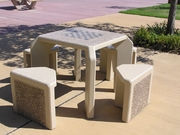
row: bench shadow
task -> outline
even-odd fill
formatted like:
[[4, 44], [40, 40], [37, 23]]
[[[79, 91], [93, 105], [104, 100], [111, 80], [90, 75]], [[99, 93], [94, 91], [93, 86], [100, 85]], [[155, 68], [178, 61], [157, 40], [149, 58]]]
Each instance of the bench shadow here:
[[12, 98], [11, 89], [11, 85], [10, 84], [3, 87], [0, 87], [0, 98], [11, 103], [12, 103]]
[[5, 10], [15, 10], [17, 8], [14, 6], [7, 6], [5, 7], [0, 7], [0, 9]]
[[10, 78], [9, 77], [1, 80], [0, 79], [0, 83], [4, 84], [2, 83], [6, 83], [8, 84], [2, 87], [0, 87], [0, 99], [2, 99], [11, 103], [12, 103], [12, 96], [11, 91]]
[[[72, 91], [73, 90], [77, 90], [84, 91], [85, 89], [85, 87], [73, 87], [69, 86], [65, 83], [64, 85], [64, 83], [60, 83], [58, 82], [56, 87], [55, 88], [55, 99], [56, 99]], [[74, 75], [59, 75], [61, 74], [57, 75], [57, 80], [71, 81], [71, 85], [72, 84], [75, 82], [75, 78]], [[101, 71], [96, 71], [96, 80], [104, 80], [105, 78], [105, 73], [99, 72]], [[79, 82], [84, 82], [85, 80], [85, 70], [81, 70], [81, 81]], [[103, 90], [105, 90], [104, 92], [113, 92], [113, 89], [103, 89], [96, 88], [96, 91], [103, 92]]]
[[0, 106], [0, 123], [5, 126], [14, 128], [15, 129], [10, 129], [10, 131], [7, 130], [8, 134], [20, 128], [25, 128], [40, 129], [46, 129], [46, 128], [35, 122], [27, 118], [22, 116], [17, 113], [14, 112], [13, 107], [13, 106], [8, 105], [6, 106]]
[[[65, 75], [60, 71], [58, 71], [57, 78], [57, 80], [62, 80], [75, 81], [74, 69], [71, 69], [70, 71], [69, 69], [70, 75]], [[96, 80], [103, 80], [107, 77], [106, 76], [105, 72], [102, 72], [98, 70], [96, 70]], [[85, 74], [86, 70], [84, 69], [82, 69], [81, 72], [81, 78], [80, 82], [85, 82]]]
[[[56, 117], [63, 117], [76, 118], [83, 119], [91, 121], [96, 121], [115, 122], [122, 122], [122, 112], [121, 108], [118, 108], [113, 105], [114, 100], [110, 99], [106, 99], [102, 100], [96, 100], [95, 104], [95, 117], [92, 119], [87, 119], [85, 112], [84, 105], [84, 101], [83, 101], [78, 104], [78, 108], [74, 108], [62, 107], [61, 106], [56, 108]], [[0, 123], [8, 127], [12, 127], [16, 129], [20, 128], [24, 128], [39, 129], [48, 130], [48, 129], [33, 121], [14, 112], [13, 107], [14, 106], [8, 105], [4, 106], [0, 106]], [[12, 131], [7, 131], [10, 132]]]
[[85, 111], [85, 102], [83, 101], [79, 103], [78, 102], [77, 108], [73, 108], [63, 107], [61, 106], [56, 108], [56, 116], [63, 117], [70, 117], [84, 119], [93, 121], [97, 121], [114, 122], [122, 122], [122, 109], [115, 106], [114, 105], [114, 100], [110, 99], [99, 99], [95, 101], [95, 114], [93, 119], [87, 119]]
[[153, 60], [150, 59], [146, 57], [138, 56], [137, 58], [137, 62], [141, 62], [145, 64], [154, 65], [154, 64]]
[[79, 90], [83, 91], [86, 89], [83, 87], [73, 87], [59, 83], [57, 83], [57, 86], [55, 88], [55, 99], [56, 99], [63, 96], [64, 95], [72, 91], [73, 90]]
[[0, 80], [0, 83], [10, 83], [10, 77]]

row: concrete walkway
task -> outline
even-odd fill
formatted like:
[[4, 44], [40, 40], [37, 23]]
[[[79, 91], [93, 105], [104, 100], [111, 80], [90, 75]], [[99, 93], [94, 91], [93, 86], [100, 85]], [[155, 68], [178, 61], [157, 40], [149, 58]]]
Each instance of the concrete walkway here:
[[[121, 121], [122, 113], [122, 109], [114, 106], [114, 102], [113, 81], [101, 81], [105, 79], [105, 74], [98, 71], [99, 56], [99, 52], [97, 52], [97, 69], [95, 103], [95, 118], [90, 120], [86, 119], [84, 108], [84, 73], [85, 66], [84, 53], [82, 53], [82, 82], [74, 81], [73, 70], [73, 62], [74, 50], [70, 48], [61, 47], [59, 53], [59, 71], [60, 75], [58, 75], [57, 80], [58, 85], [55, 90], [55, 98], [57, 127], [53, 130], [48, 130], [36, 123], [13, 112], [13, 107], [11, 93], [9, 73], [14, 69], [23, 67], [23, 58], [22, 51], [29, 46], [34, 39], [40, 34], [46, 33], [52, 31], [59, 30], [70, 27], [78, 26], [101, 29], [106, 30], [128, 34], [127, 35], [132, 38], [132, 31], [138, 28], [142, 25], [151, 24], [164, 21], [164, 19], [120, 14], [115, 14], [117, 13], [90, 18], [73, 20], [70, 22], [57, 25], [44, 25], [21, 31], [16, 31], [3, 34], [0, 34], [0, 104], [0, 135], [33, 135], [57, 135], [61, 134], [70, 135], [95, 135], [100, 134], [107, 135], [111, 134], [116, 135], [144, 135], [142, 134], [151, 135], [179, 135], [180, 131], [180, 87], [179, 83], [180, 77], [180, 56], [175, 54], [163, 53], [138, 47], [138, 64], [149, 64], [153, 65], [154, 69], [152, 88], [150, 104], [129, 123], [125, 123]], [[180, 29], [180, 21], [176, 21], [176, 26]], [[58, 1], [54, 1], [51, 3], [55, 3]]]

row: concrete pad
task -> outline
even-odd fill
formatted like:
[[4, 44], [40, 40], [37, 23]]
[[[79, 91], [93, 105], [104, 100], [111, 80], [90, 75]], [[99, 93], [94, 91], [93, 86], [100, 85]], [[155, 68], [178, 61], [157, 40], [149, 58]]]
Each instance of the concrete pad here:
[[167, 130], [168, 133], [176, 134], [180, 131], [178, 127], [180, 124], [179, 122], [180, 118], [180, 109], [179, 111], [180, 104], [179, 106], [180, 98], [179, 100], [180, 93], [179, 76], [180, 71], [178, 67], [180, 66], [179, 63], [180, 57], [179, 55], [164, 53], [157, 53], [157, 54], [147, 57], [152, 60], [153, 60], [154, 73], [153, 77], [151, 98], [149, 107], [152, 109], [151, 114], [159, 119], [155, 121], [159, 121], [163, 123], [158, 123], [162, 126], [162, 130]]
[[[138, 48], [138, 57], [142, 55], [142, 59], [139, 59], [138, 64], [142, 63], [146, 63], [154, 65], [154, 71], [150, 104], [129, 123], [123, 123], [121, 119], [122, 109], [114, 106], [114, 102], [113, 81], [104, 81], [96, 86], [96, 92], [95, 96], [96, 100], [95, 105], [95, 118], [90, 120], [86, 119], [84, 107], [84, 82], [77, 82], [73, 80], [73, 67], [67, 65], [67, 69], [59, 69], [60, 77], [58, 81], [58, 85], [55, 91], [56, 93], [56, 113], [57, 127], [53, 130], [48, 130], [36, 123], [30, 121], [25, 118], [18, 115], [14, 113], [12, 109], [12, 105], [10, 97], [10, 83], [8, 77], [11, 69], [17, 68], [17, 66], [11, 67], [3, 64], [3, 61], [1, 61], [1, 66], [5, 73], [1, 72], [2, 77], [1, 82], [1, 90], [2, 94], [0, 104], [1, 102], [1, 108], [8, 108], [4, 110], [1, 115], [6, 122], [1, 121], [2, 125], [0, 126], [3, 130], [2, 135], [13, 131], [11, 134], [19, 135], [20, 134], [57, 134], [61, 133], [66, 134], [103, 134], [134, 134], [163, 134], [167, 135], [172, 134], [178, 134], [180, 131], [179, 126], [180, 116], [177, 114], [180, 114], [179, 105], [180, 100], [179, 98], [180, 94], [179, 89], [180, 87], [178, 82], [179, 80], [179, 62], [180, 58], [179, 55], [173, 54], [155, 52], [147, 49]], [[21, 58], [23, 53], [18, 53], [18, 57], [4, 61], [4, 63], [12, 62]], [[73, 56], [69, 55], [67, 60], [64, 65], [69, 63], [73, 60]], [[19, 121], [14, 121], [14, 124], [10, 125], [12, 118], [14, 118]], [[63, 58], [59, 61], [61, 62], [60, 67], [63, 67]], [[3, 117], [8, 114], [12, 117]], [[97, 80], [97, 83], [101, 82]], [[21, 128], [17, 128], [21, 126]], [[21, 125], [26, 124], [23, 126]]]
[[[180, 94], [178, 81], [179, 81], [179, 64], [180, 57], [175, 54], [161, 53], [157, 52], [156, 54], [150, 55], [146, 57], [150, 62], [151, 60], [154, 67], [154, 71], [150, 104], [146, 107], [129, 123], [123, 123], [121, 119], [122, 113], [122, 109], [114, 106], [114, 102], [113, 81], [104, 81], [96, 86], [96, 92], [95, 96], [96, 100], [95, 105], [95, 118], [90, 120], [86, 119], [84, 107], [84, 98], [85, 96], [83, 90], [84, 82], [73, 82], [71, 79], [67, 80], [66, 79], [58, 80], [58, 85], [55, 92], [60, 91], [61, 96], [57, 95], [56, 100], [56, 113], [57, 127], [53, 130], [49, 130], [45, 129], [37, 123], [31, 122], [11, 133], [15, 135], [24, 134], [48, 134], [48, 135], [61, 133], [70, 135], [73, 134], [113, 134], [145, 134], [149, 135], [154, 134], [163, 134], [167, 135], [172, 134], [178, 135], [180, 131], [179, 127], [180, 115], [180, 108], [179, 104], [180, 100], [179, 98]], [[16, 121], [14, 127], [6, 124], [0, 126], [2, 128], [6, 128], [10, 131], [15, 129], [18, 124]], [[66, 75], [72, 75], [72, 73], [67, 70], [60, 69], [60, 73], [61, 72]], [[7, 79], [3, 81], [6, 85], [9, 84]], [[145, 62], [143, 61], [139, 61], [138, 64]], [[13, 112], [11, 108], [10, 111], [4, 111], [7, 112]], [[143, 52], [142, 48], [139, 49]]]
[[[168, 22], [166, 21], [168, 20], [164, 18], [150, 17], [137, 15], [133, 15], [120, 13], [116, 13], [114, 14], [106, 15], [98, 17], [90, 18], [79, 20], [73, 21], [68, 23], [75, 23], [79, 22], [87, 24], [91, 24], [106, 23], [110, 23], [118, 26], [135, 28], [142, 26], [140, 25], [147, 26], [147, 24], [152, 25], [156, 22], [160, 23], [164, 21]], [[176, 20], [175, 22], [175, 26], [176, 28], [180, 28], [180, 20]]]
[[[179, 72], [177, 72], [178, 69], [169, 73], [165, 76], [166, 69], [174, 69], [174, 65], [179, 66], [179, 64], [175, 64], [180, 60], [180, 56], [173, 54], [162, 53], [158, 53], [147, 57], [153, 61], [154, 71], [150, 104], [145, 107], [131, 122], [127, 123], [122, 122], [121, 118], [122, 116], [122, 109], [114, 106], [114, 102], [113, 81], [104, 81], [96, 87], [95, 118], [90, 120], [86, 119], [84, 107], [84, 92], [71, 100], [56, 108], [57, 128], [51, 131], [44, 129], [39, 128], [37, 124], [32, 122], [28, 124], [22, 128], [12, 133], [15, 134], [49, 134], [57, 134], [61, 133], [70, 135], [73, 134], [88, 134], [86, 135], [95, 134], [144, 134], [150, 135], [155, 134], [163, 134], [167, 135], [172, 134], [178, 135], [180, 131], [179, 126], [180, 117], [179, 116], [180, 112], [180, 108], [179, 104], [180, 100], [179, 98], [180, 94], [179, 88], [178, 79], [173, 80], [169, 79], [170, 76], [179, 77]], [[138, 64], [143, 63], [139, 61]]]
[[[8, 133], [14, 130], [15, 130], [26, 123], [30, 121], [30, 120], [27, 119], [17, 114], [13, 111], [13, 107], [11, 103], [11, 105], [7, 104], [1, 104], [0, 109], [1, 110], [0, 113], [0, 132], [1, 130], [0, 134], [3, 135]], [[4, 101], [0, 100], [1, 103], [4, 103], [2, 102]]]

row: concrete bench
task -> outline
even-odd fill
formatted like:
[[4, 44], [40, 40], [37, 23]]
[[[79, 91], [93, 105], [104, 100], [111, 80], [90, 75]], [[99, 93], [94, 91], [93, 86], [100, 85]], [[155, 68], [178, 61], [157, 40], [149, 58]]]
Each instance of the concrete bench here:
[[55, 110], [55, 98], [54, 89], [57, 84], [56, 79], [56, 74], [54, 70], [46, 67], [34, 67], [32, 68], [20, 68], [12, 70], [10, 74], [11, 84], [11, 90], [12, 94], [13, 104], [14, 111], [21, 115], [26, 117], [48, 128], [49, 129], [53, 129], [56, 127]]
[[19, 9], [23, 9], [21, 8], [25, 5], [28, 7], [26, 8], [33, 9], [35, 6], [37, 1], [44, 1], [42, 0], [0, 0], [1, 1], [11, 1], [16, 8]]
[[115, 89], [114, 87], [115, 95], [115, 105], [122, 108], [122, 121], [127, 122], [128, 122], [136, 116], [149, 102], [150, 101], [151, 85], [153, 73], [153, 66], [149, 65], [137, 64], [125, 64], [118, 66], [116, 69], [116, 73], [117, 75], [115, 79]]
[[[55, 70], [57, 74], [58, 72], [58, 66], [57, 68], [58, 64], [58, 59], [57, 61], [58, 57], [57, 54], [59, 50], [59, 46], [57, 45], [55, 45], [51, 50], [49, 53], [49, 68], [51, 68]], [[23, 52], [24, 66], [24, 68], [31, 67], [32, 67], [31, 60], [31, 51], [29, 47], [27, 50], [26, 48]]]

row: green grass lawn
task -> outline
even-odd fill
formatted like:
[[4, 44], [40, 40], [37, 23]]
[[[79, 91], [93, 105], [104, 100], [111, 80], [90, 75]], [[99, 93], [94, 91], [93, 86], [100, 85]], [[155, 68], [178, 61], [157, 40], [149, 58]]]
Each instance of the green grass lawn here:
[[[119, 13], [133, 14], [137, 15], [148, 16], [155, 17], [164, 18], [168, 18], [170, 6], [170, 4], [163, 4], [161, 5], [155, 6], [143, 8], [133, 9], [125, 11], [120, 11]], [[176, 16], [176, 20], [180, 20], [180, 5], [177, 5]]]

